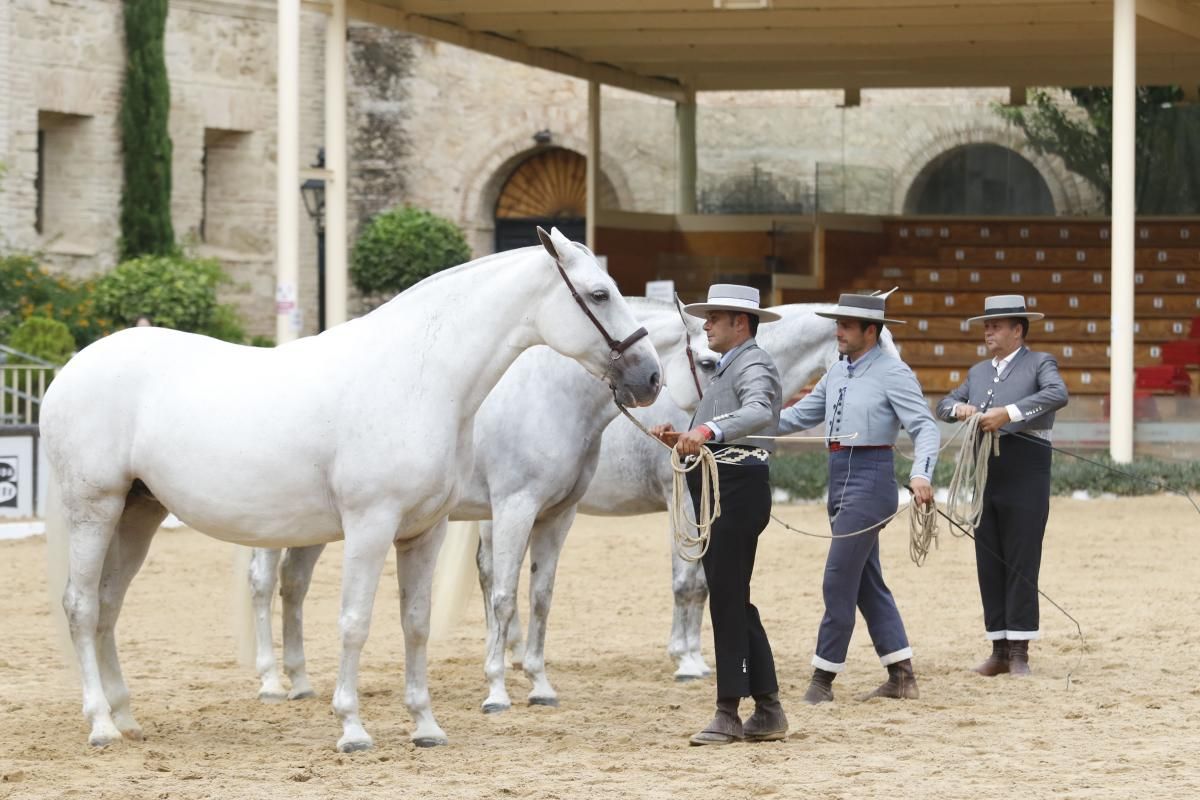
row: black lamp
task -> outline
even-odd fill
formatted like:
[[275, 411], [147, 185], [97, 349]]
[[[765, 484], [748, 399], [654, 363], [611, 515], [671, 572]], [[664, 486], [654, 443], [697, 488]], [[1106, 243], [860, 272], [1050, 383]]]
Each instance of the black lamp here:
[[[318, 332], [325, 331], [325, 180], [318, 178], [309, 178], [301, 184], [300, 189], [306, 211], [314, 224], [317, 236], [318, 292]], [[310, 166], [323, 169], [325, 165], [324, 147], [318, 149], [315, 163]]]

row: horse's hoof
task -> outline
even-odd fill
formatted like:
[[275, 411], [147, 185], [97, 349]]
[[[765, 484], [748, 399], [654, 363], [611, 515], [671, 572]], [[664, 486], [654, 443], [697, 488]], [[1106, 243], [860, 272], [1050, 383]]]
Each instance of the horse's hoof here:
[[261, 690], [258, 694], [259, 701], [269, 704], [280, 703], [286, 700], [288, 696], [287, 694], [281, 691], [277, 692], [273, 691], [265, 692]]
[[421, 748], [429, 748], [448, 744], [448, 739], [444, 737], [430, 736], [426, 736], [412, 739], [414, 746]]
[[310, 689], [307, 689], [302, 691], [289, 693], [287, 697], [290, 700], [304, 700], [314, 698], [316, 695], [314, 690]]
[[343, 742], [339, 742], [338, 747], [339, 752], [348, 753], [363, 751], [373, 748], [373, 741], [369, 740], [355, 740]]
[[119, 733], [114, 736], [110, 734], [96, 734], [90, 735], [88, 741], [90, 746], [101, 749], [106, 748], [117, 742], [121, 741], [121, 736]]
[[528, 697], [528, 704], [531, 706], [538, 706], [559, 707], [559, 701], [557, 697]]
[[675, 674], [674, 679], [676, 682], [685, 683], [702, 680], [704, 676], [692, 674]]
[[488, 714], [494, 714], [503, 712], [508, 710], [512, 707], [510, 703], [487, 702], [483, 704], [482, 709], [483, 713]]
[[139, 742], [144, 740], [143, 733], [140, 727], [136, 728], [122, 729], [121, 733], [126, 740]]

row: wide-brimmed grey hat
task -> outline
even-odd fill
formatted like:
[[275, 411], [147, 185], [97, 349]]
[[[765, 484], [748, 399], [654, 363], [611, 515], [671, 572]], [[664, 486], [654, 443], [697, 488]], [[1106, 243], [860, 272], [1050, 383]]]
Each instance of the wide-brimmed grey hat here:
[[1025, 297], [1020, 295], [999, 295], [984, 298], [984, 315], [969, 318], [966, 322], [971, 323], [993, 319], [1020, 317], [1026, 318], [1029, 322], [1043, 319], [1045, 314], [1027, 311]]
[[885, 318], [885, 303], [887, 297], [891, 292], [881, 294], [865, 295], [846, 293], [840, 295], [837, 307], [830, 311], [822, 311], [814, 312], [819, 316], [832, 319], [850, 319], [891, 324], [907, 324], [903, 321]]
[[685, 311], [692, 316], [704, 318], [708, 311], [730, 311], [756, 315], [762, 323], [780, 320], [781, 316], [774, 312], [760, 308], [760, 294], [758, 289], [753, 287], [733, 284], [714, 284], [709, 288], [707, 302], [689, 304], [685, 306]]

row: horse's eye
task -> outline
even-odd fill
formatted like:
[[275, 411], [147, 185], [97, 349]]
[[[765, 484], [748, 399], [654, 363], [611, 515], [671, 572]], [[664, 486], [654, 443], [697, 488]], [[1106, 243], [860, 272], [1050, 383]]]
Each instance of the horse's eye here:
[[590, 295], [592, 300], [598, 303], [608, 302], [610, 296], [608, 290], [599, 289], [592, 291]]
[[702, 359], [697, 362], [698, 366], [703, 370], [707, 371], [711, 371], [715, 369], [716, 363], [713, 359]]

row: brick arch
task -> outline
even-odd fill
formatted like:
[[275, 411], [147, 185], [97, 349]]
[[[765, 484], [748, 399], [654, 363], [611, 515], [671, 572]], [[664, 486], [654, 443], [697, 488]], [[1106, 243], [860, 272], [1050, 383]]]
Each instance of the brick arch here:
[[[502, 188], [514, 170], [528, 158], [552, 147], [567, 149], [579, 153], [587, 153], [586, 141], [577, 135], [556, 133], [554, 143], [545, 147], [528, 147], [528, 137], [517, 136], [501, 141], [472, 168], [465, 173], [469, 177], [463, 191], [460, 217], [468, 231], [473, 252], [480, 256], [492, 252], [495, 227], [493, 213]], [[627, 208], [633, 199], [628, 180], [620, 166], [608, 159], [603, 172], [615, 192], [619, 208]]]
[[923, 172], [946, 153], [967, 145], [980, 144], [992, 144], [1011, 150], [1029, 162], [1038, 172], [1049, 189], [1056, 215], [1080, 214], [1089, 210], [1094, 201], [1084, 182], [1068, 170], [1060, 158], [1038, 154], [1018, 131], [1005, 125], [996, 124], [946, 131], [932, 131], [927, 139], [909, 152], [897, 172], [894, 184], [892, 206], [895, 213], [905, 213], [909, 197]]

